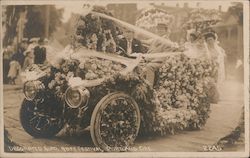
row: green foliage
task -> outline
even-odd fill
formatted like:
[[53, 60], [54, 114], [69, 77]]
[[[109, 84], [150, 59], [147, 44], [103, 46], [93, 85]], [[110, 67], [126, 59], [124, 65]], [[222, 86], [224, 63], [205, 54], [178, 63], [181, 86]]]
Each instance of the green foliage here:
[[46, 17], [46, 11], [47, 11], [46, 7], [49, 7], [49, 14], [48, 12], [49, 18], [49, 35], [50, 35], [55, 31], [57, 27], [61, 25], [62, 15], [64, 10], [62, 9], [56, 9], [55, 6], [51, 6], [28, 6], [27, 9], [28, 10], [27, 15], [27, 22], [25, 26], [24, 32], [24, 36], [29, 38], [36, 37], [45, 37], [45, 33]]
[[4, 22], [6, 27], [6, 31], [3, 40], [3, 45], [4, 47], [11, 44], [12, 43], [14, 38], [17, 34], [16, 28], [17, 26], [18, 20], [20, 16], [20, 13], [24, 11], [25, 10], [25, 6], [20, 5], [16, 6], [10, 5], [6, 7], [6, 13], [5, 11], [6, 17], [6, 21]]
[[[45, 30], [46, 12], [47, 10], [45, 9], [46, 5], [42, 6], [36, 5], [27, 5], [29, 6], [21, 5], [8, 5], [6, 8], [6, 12], [3, 14], [6, 14], [6, 19], [5, 23], [6, 27], [6, 32], [3, 41], [3, 46], [7, 46], [8, 44], [12, 44], [13, 41], [17, 34], [17, 27], [18, 21], [20, 17], [20, 14], [26, 10], [27, 12], [26, 18], [27, 20], [24, 30], [24, 37], [28, 38], [37, 37], [45, 37]], [[50, 5], [49, 8], [49, 35], [50, 35], [55, 31], [57, 27], [61, 25], [62, 16], [63, 12], [63, 9], [57, 9], [54, 5]]]
[[232, 4], [234, 5], [228, 8], [228, 13], [233, 15], [233, 16], [237, 17], [238, 23], [241, 25], [243, 25], [243, 4], [240, 2], [233, 2]]

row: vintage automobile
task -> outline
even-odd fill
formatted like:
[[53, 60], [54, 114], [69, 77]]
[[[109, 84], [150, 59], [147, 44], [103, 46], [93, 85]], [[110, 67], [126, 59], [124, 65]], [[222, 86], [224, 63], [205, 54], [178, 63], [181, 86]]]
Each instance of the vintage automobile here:
[[[82, 47], [67, 49], [64, 54], [60, 54], [58, 58], [65, 58], [58, 60], [59, 66], [57, 64], [47, 65], [36, 65], [26, 71], [24, 76], [26, 77], [23, 90], [25, 97], [22, 104], [20, 112], [20, 117], [21, 123], [25, 131], [34, 137], [51, 137], [56, 135], [66, 124], [71, 127], [90, 128], [91, 137], [95, 145], [105, 151], [115, 151], [117, 146], [121, 152], [127, 147], [133, 144], [140, 130], [144, 128], [149, 128], [146, 123], [151, 119], [148, 112], [154, 112], [155, 108], [153, 100], [153, 92], [158, 83], [147, 80], [147, 74], [141, 72], [147, 72], [148, 66], [153, 63], [157, 65], [156, 68], [160, 67], [159, 61], [163, 61], [167, 57], [181, 54], [181, 52], [176, 52], [176, 46], [173, 42], [119, 20], [101, 13], [92, 12], [93, 15], [111, 20], [119, 26], [125, 27], [131, 31], [138, 32], [143, 35], [142, 41], [146, 41], [149, 39], [156, 39], [167, 46], [172, 50], [164, 53], [144, 54], [133, 54], [126, 57], [120, 55], [100, 52]], [[100, 79], [92, 76], [79, 77], [78, 69], [81, 68], [81, 63], [84, 59], [85, 68], [89, 66], [94, 72], [98, 69], [105, 69], [114, 65], [119, 65], [113, 68], [115, 71], [104, 73]], [[59, 84], [54, 89], [52, 84], [56, 79], [54, 78], [65, 78], [58, 81]], [[70, 76], [62, 74], [70, 71], [74, 73]], [[63, 66], [62, 61], [73, 61], [67, 64]], [[140, 93], [144, 97], [136, 97]], [[86, 64], [90, 59], [90, 65]], [[141, 35], [137, 34], [138, 38]], [[149, 47], [150, 43], [146, 45]]]

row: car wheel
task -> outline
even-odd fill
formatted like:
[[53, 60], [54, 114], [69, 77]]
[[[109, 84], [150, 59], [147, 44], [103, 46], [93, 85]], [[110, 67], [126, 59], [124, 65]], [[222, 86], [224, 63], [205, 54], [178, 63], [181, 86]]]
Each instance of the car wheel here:
[[[56, 117], [59, 110], [56, 105], [53, 107], [48, 108], [48, 106], [46, 106], [40, 105], [38, 109], [37, 105], [36, 107], [34, 102], [26, 100], [24, 100], [21, 107], [20, 112], [20, 118], [21, 124], [26, 132], [32, 136], [35, 137], [51, 137], [56, 135], [63, 127], [63, 122], [62, 118]], [[45, 107], [43, 108], [40, 107]]]
[[102, 98], [97, 104], [92, 114], [91, 121], [90, 130], [92, 139], [95, 145], [105, 151], [127, 151], [129, 146], [133, 144], [138, 134], [141, 120], [140, 115], [140, 110], [137, 104], [133, 98], [126, 94], [122, 92], [117, 92], [115, 93], [111, 93]]

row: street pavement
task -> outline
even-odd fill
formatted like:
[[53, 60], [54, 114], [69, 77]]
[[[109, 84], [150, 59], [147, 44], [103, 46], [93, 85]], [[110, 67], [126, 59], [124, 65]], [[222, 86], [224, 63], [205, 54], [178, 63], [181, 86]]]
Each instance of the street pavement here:
[[[235, 81], [227, 81], [220, 87], [221, 97], [219, 103], [211, 105], [211, 110], [210, 117], [205, 125], [201, 130], [189, 131], [183, 131], [174, 135], [160, 136], [139, 137], [136, 141], [134, 147], [140, 151], [155, 151], [184, 152], [207, 151], [222, 151], [224, 150], [217, 146], [213, 146], [218, 140], [231, 132], [238, 124], [244, 103], [244, 99], [243, 84]], [[20, 146], [26, 152], [83, 152], [94, 151], [90, 147], [94, 147], [88, 130], [79, 132], [73, 136], [69, 136], [65, 134], [65, 129], [62, 130], [56, 137], [48, 139], [38, 139], [32, 137], [25, 132], [21, 126], [19, 119], [19, 111], [22, 100], [24, 98], [21, 87], [16, 86], [14, 87], [8, 86], [4, 86], [4, 126], [8, 131], [12, 140]], [[230, 148], [230, 151], [244, 151], [244, 145], [236, 148]], [[10, 150], [15, 150], [11, 148], [10, 148]], [[19, 151], [20, 149], [14, 149]]]

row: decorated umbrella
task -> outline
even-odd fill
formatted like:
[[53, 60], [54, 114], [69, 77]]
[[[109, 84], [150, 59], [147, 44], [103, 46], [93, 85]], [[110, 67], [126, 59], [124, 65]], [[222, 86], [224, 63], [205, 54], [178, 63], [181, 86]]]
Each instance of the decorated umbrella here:
[[168, 13], [164, 10], [152, 7], [150, 8], [148, 8], [142, 11], [140, 16], [138, 17], [136, 22], [136, 26], [138, 26], [145, 29], [153, 32], [157, 31], [157, 28], [159, 24], [164, 24], [167, 28], [174, 20], [174, 16]]
[[188, 30], [190, 29], [194, 29], [199, 32], [210, 27], [214, 25], [220, 21], [221, 21], [221, 12], [218, 12], [220, 11], [214, 9], [210, 10], [205, 9], [201, 8], [197, 8], [199, 9], [194, 9], [191, 11], [189, 17], [188, 15], [188, 20], [184, 23], [183, 28]]

